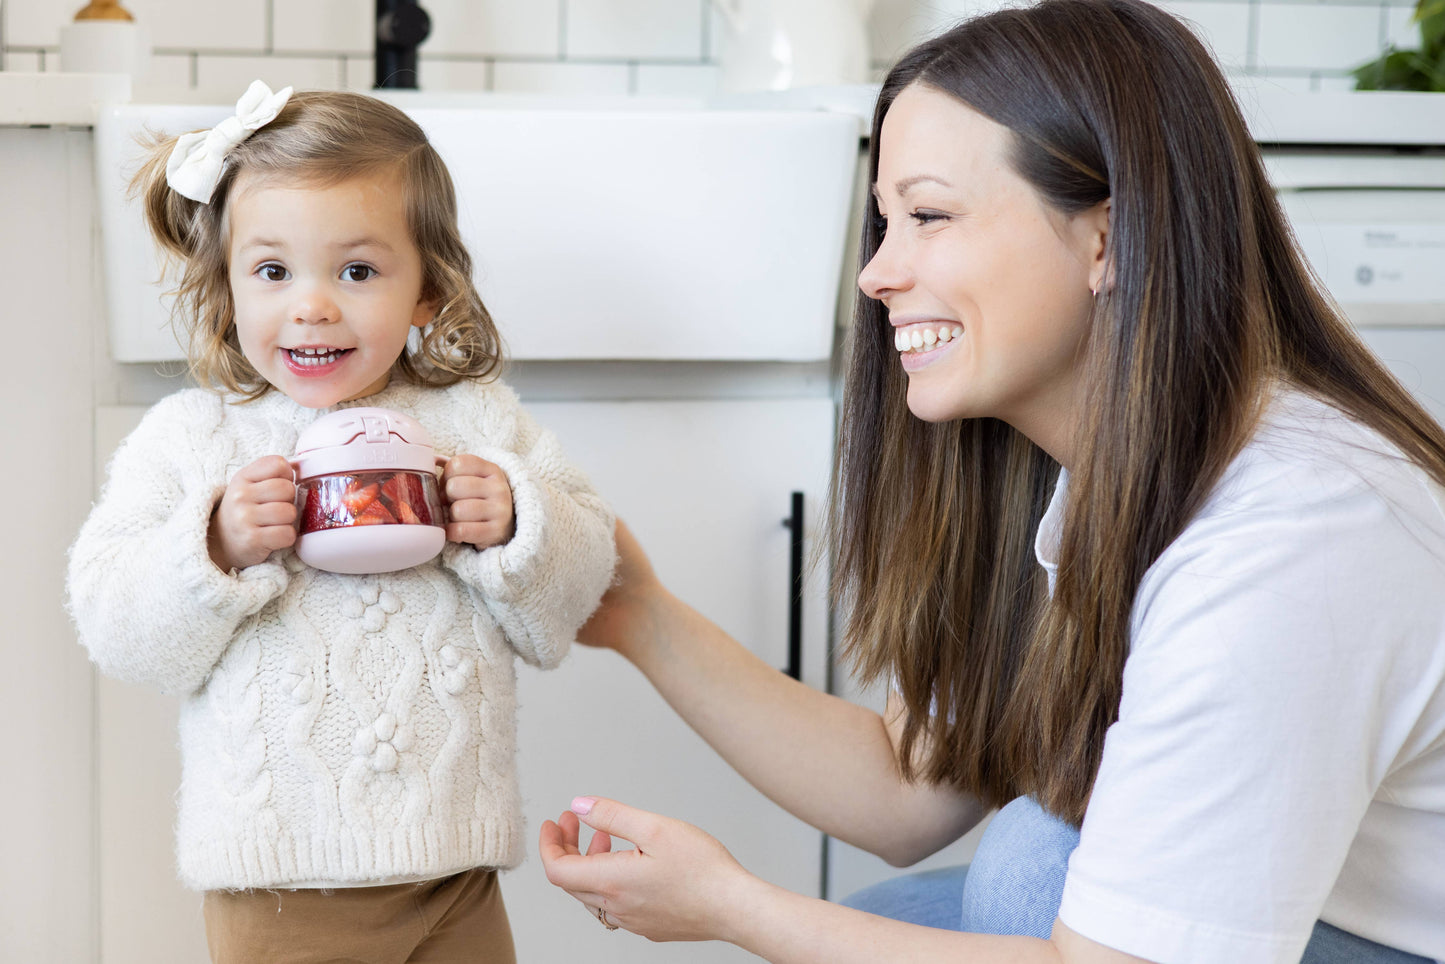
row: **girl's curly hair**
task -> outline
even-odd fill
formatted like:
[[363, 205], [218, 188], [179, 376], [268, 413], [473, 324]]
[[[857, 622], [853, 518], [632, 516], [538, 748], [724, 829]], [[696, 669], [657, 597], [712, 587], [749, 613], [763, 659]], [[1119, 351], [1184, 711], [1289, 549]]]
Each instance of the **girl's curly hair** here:
[[228, 153], [224, 172], [208, 204], [197, 203], [172, 190], [166, 180], [166, 163], [179, 136], [148, 133], [143, 142], [149, 154], [130, 184], [132, 195], [142, 197], [147, 225], [164, 253], [180, 263], [173, 318], [183, 333], [192, 374], [199, 383], [252, 400], [272, 389], [240, 351], [229, 279], [228, 199], [239, 177], [256, 175], [329, 184], [387, 169], [399, 170], [404, 185], [407, 222], [422, 261], [422, 299], [437, 305], [436, 315], [395, 362], [395, 373], [404, 380], [429, 387], [444, 387], [465, 378], [491, 379], [500, 372], [503, 355], [500, 334], [472, 282], [472, 262], [458, 229], [455, 188], [447, 169], [421, 128], [400, 109], [369, 96], [337, 91], [304, 91], [294, 94], [276, 118]]

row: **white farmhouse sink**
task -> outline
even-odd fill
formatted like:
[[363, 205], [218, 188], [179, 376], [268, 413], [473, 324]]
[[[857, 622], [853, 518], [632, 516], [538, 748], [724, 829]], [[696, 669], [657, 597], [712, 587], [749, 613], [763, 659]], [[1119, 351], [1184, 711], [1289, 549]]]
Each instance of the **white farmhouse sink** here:
[[[801, 110], [713, 109], [681, 101], [573, 104], [474, 95], [454, 98], [396, 99], [427, 131], [457, 182], [461, 228], [475, 258], [477, 287], [500, 326], [511, 357], [522, 359], [650, 359], [814, 361], [828, 358], [858, 152], [858, 121], [854, 115]], [[137, 162], [134, 135], [144, 128], [177, 132], [209, 127], [231, 112], [227, 106], [128, 105], [104, 109], [96, 124], [98, 186], [112, 354], [119, 361], [152, 361], [179, 358], [154, 252], [136, 205], [125, 198], [125, 185]]]

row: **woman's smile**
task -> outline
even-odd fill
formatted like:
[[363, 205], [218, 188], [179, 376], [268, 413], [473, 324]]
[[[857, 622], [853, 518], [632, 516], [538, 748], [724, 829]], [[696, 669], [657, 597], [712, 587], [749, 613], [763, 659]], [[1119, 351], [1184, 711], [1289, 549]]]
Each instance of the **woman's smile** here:
[[900, 361], [905, 371], [912, 372], [928, 365], [942, 357], [957, 339], [961, 339], [964, 333], [963, 327], [951, 322], [908, 323], [896, 328], [894, 340], [896, 350], [900, 351]]

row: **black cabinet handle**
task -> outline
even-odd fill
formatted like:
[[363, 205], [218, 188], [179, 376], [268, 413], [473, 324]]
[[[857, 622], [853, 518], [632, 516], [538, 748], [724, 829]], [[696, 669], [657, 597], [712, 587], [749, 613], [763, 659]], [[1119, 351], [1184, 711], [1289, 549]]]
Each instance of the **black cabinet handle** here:
[[804, 492], [794, 491], [791, 495], [791, 514], [781, 522], [790, 532], [790, 574], [788, 648], [787, 666], [783, 672], [794, 679], [801, 680], [802, 642], [803, 549], [804, 543]]

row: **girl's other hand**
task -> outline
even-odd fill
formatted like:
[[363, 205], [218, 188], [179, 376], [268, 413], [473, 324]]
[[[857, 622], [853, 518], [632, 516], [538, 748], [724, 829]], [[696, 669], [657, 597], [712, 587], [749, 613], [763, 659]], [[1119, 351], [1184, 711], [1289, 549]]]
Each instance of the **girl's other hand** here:
[[297, 537], [296, 489], [291, 464], [282, 456], [268, 456], [243, 467], [231, 480], [212, 514], [208, 532], [208, 550], [213, 563], [224, 573], [262, 563], [273, 551], [294, 545]]
[[[596, 918], [598, 909], [605, 910], [608, 921], [655, 941], [728, 940], [730, 931], [725, 917], [730, 910], [746, 906], [740, 895], [753, 878], [716, 839], [692, 825], [601, 798], [580, 797], [556, 822], [546, 821], [541, 828], [539, 851], [548, 880], [573, 896]], [[579, 850], [579, 818], [596, 831], [585, 856]], [[636, 850], [611, 851], [611, 838], [623, 838], [635, 844]]]
[[473, 455], [459, 454], [448, 460], [442, 475], [442, 490], [448, 505], [447, 540], [467, 544], [483, 549], [507, 543], [515, 533], [515, 519], [511, 488], [505, 472], [497, 465]]

